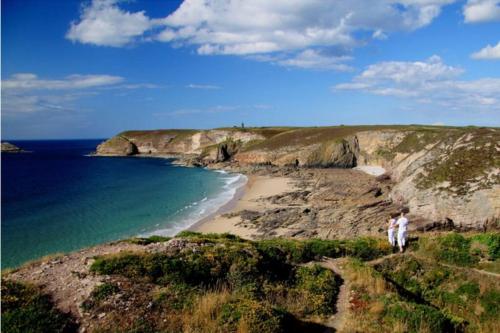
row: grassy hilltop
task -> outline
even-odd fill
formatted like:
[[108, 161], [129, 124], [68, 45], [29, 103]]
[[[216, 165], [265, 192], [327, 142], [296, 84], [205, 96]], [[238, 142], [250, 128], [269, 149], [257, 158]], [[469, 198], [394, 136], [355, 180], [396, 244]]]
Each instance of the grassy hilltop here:
[[[315, 332], [334, 331], [336, 316], [342, 319], [342, 331], [381, 332], [492, 332], [499, 327], [500, 299], [500, 233], [466, 235], [454, 234], [415, 238], [406, 254], [395, 254], [384, 239], [360, 238], [349, 240], [296, 240], [278, 239], [259, 241], [246, 241], [235, 236], [184, 232], [172, 239], [157, 237], [124, 241], [137, 245], [139, 250], [98, 256], [89, 267], [88, 274], [105, 278], [79, 306], [81, 317], [60, 313], [38, 287], [19, 282], [11, 282], [8, 274], [2, 285], [2, 332], [74, 331], [78, 325], [92, 332]], [[348, 286], [347, 293], [340, 291], [342, 286]]]

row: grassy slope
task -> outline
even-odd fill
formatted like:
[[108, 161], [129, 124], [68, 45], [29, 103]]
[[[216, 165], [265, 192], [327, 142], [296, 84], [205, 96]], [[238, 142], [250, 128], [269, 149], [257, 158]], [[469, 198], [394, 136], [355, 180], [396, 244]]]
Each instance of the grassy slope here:
[[500, 263], [500, 234], [483, 234], [467, 236], [452, 233], [444, 236], [422, 238], [412, 244], [412, 249], [409, 253], [392, 257], [370, 265], [353, 259], [348, 266], [347, 275], [353, 281], [354, 295], [352, 315], [348, 324], [355, 330], [370, 332], [390, 331], [395, 332], [445, 332], [449, 331], [470, 332], [493, 332], [499, 327], [500, 301], [500, 277], [473, 269], [474, 267], [496, 269]]
[[[412, 242], [410, 250], [404, 255], [386, 256], [393, 251], [384, 239], [362, 238], [351, 240], [296, 240], [278, 239], [253, 242], [229, 235], [204, 235], [184, 231], [177, 239], [184, 244], [181, 250], [155, 253], [123, 253], [98, 257], [91, 267], [92, 273], [109, 275], [105, 283], [97, 287], [82, 305], [83, 310], [98, 332], [154, 332], [158, 331], [191, 332], [277, 332], [324, 331], [321, 322], [335, 312], [335, 302], [341, 280], [331, 271], [316, 265], [304, 267], [303, 263], [318, 260], [324, 256], [350, 258], [343, 279], [349, 279], [353, 292], [350, 298], [350, 313], [347, 327], [367, 332], [443, 332], [447, 331], [492, 332], [499, 325], [500, 301], [500, 281], [498, 276], [474, 270], [478, 268], [498, 269], [500, 258], [500, 234], [495, 233], [466, 236], [452, 233], [444, 236], [424, 237]], [[38, 318], [43, 317], [46, 325], [63, 328], [68, 322], [46, 300], [33, 307], [39, 293], [27, 293], [21, 284], [3, 283], [2, 302], [3, 332], [16, 332], [12, 327], [32, 328], [33, 332], [40, 332]], [[169, 238], [154, 237], [146, 239], [133, 239], [128, 241], [142, 245], [167, 241]], [[104, 319], [98, 316], [106, 312]]]

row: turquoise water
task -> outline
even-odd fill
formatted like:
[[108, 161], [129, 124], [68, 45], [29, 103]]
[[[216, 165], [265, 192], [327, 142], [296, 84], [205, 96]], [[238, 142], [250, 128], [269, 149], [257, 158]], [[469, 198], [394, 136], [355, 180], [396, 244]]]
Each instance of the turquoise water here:
[[68, 141], [22, 141], [14, 143], [32, 153], [16, 154], [2, 154], [2, 238], [2, 268], [16, 266], [26, 261], [54, 253], [71, 251], [92, 245], [139, 235], [158, 234], [173, 235], [206, 215], [214, 212], [222, 205], [231, 199], [237, 188], [245, 181], [243, 176], [218, 172], [197, 168], [174, 167], [168, 160], [156, 158], [125, 158], [87, 157], [101, 140], [72, 140]]

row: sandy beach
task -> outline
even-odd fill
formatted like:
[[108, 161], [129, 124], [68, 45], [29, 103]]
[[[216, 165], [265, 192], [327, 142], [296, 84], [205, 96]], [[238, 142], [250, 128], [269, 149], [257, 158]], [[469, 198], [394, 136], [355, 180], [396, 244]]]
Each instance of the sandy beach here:
[[234, 213], [246, 210], [261, 212], [279, 206], [264, 199], [266, 198], [288, 192], [294, 191], [296, 187], [294, 180], [286, 177], [278, 177], [250, 175], [246, 184], [235, 196], [231, 202], [224, 206], [213, 216], [208, 217], [191, 227], [190, 230], [205, 233], [229, 233], [237, 235], [243, 238], [252, 239], [256, 228], [241, 225], [242, 220], [240, 216], [230, 216]]

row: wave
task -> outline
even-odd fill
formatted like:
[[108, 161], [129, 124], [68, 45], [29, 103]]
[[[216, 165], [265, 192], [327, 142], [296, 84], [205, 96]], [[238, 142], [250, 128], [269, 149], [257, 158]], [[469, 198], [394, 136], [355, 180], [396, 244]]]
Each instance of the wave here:
[[140, 237], [148, 237], [153, 235], [172, 236], [192, 226], [198, 222], [214, 214], [222, 207], [229, 203], [235, 196], [239, 189], [243, 187], [247, 183], [248, 179], [245, 175], [230, 173], [220, 170], [216, 170], [214, 171], [228, 175], [224, 179], [225, 183], [222, 187], [222, 191], [212, 196], [206, 197], [198, 201], [189, 204], [177, 211], [178, 214], [184, 216], [169, 222], [168, 226], [140, 235]]

